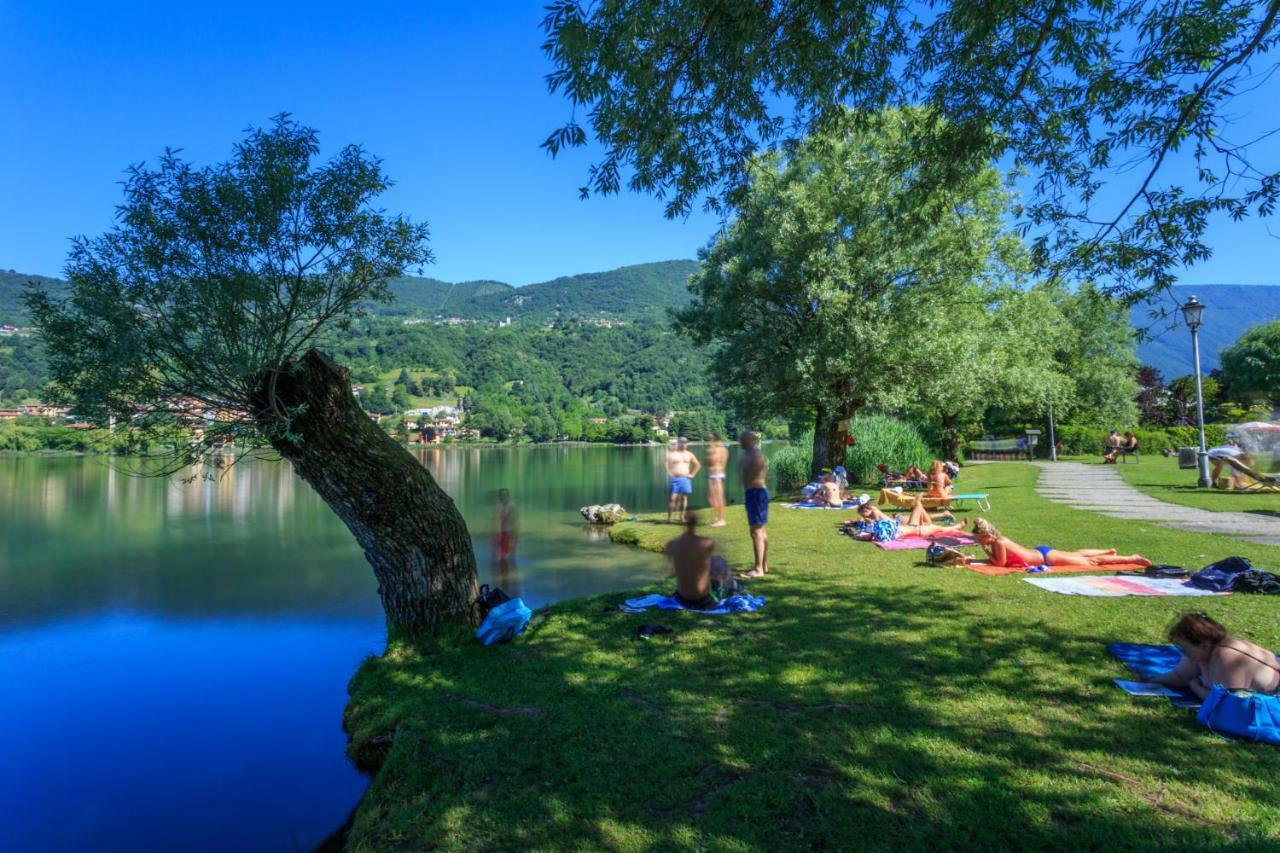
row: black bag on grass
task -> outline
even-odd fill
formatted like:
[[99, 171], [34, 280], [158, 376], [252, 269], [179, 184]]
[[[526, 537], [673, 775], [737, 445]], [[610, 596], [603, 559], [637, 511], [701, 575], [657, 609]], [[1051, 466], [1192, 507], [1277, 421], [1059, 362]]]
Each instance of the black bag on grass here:
[[492, 588], [487, 584], [482, 584], [479, 589], [479, 594], [471, 607], [470, 617], [473, 626], [478, 627], [484, 620], [490, 611], [498, 605], [511, 600], [509, 596], [499, 588]]

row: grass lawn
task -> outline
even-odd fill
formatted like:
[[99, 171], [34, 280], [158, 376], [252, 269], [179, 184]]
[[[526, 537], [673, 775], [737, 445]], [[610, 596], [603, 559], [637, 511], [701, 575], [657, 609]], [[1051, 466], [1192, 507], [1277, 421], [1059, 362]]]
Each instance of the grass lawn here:
[[1280, 516], [1280, 493], [1262, 493], [1199, 488], [1196, 484], [1197, 471], [1178, 468], [1177, 459], [1155, 456], [1143, 456], [1139, 464], [1120, 464], [1114, 467], [1130, 485], [1153, 497], [1170, 502], [1212, 511], [1238, 511]]
[[[538, 613], [526, 636], [511, 645], [483, 649], [459, 631], [418, 646], [392, 642], [385, 657], [367, 660], [353, 680], [346, 720], [353, 758], [378, 770], [354, 821], [348, 845], [355, 849], [501, 848], [772, 850], [843, 849], [1277, 849], [1280, 837], [1280, 748], [1221, 740], [1161, 699], [1131, 699], [1110, 683], [1126, 672], [1105, 653], [1110, 641], [1157, 642], [1180, 610], [1201, 607], [1244, 636], [1280, 648], [1277, 599], [1239, 595], [1212, 599], [1076, 598], [1040, 591], [1015, 576], [990, 578], [959, 569], [924, 567], [921, 552], [889, 552], [836, 535], [842, 512], [793, 511], [774, 504], [770, 520], [773, 576], [751, 585], [769, 601], [760, 612], [717, 617], [681, 612], [619, 613], [622, 594], [561, 603]], [[967, 468], [962, 489], [990, 491], [995, 522], [1014, 539], [1063, 547], [1115, 547], [1191, 568], [1237, 553], [1263, 567], [1280, 568], [1280, 549], [1109, 518], [1049, 503], [1032, 492], [1035, 468], [1021, 463]], [[740, 505], [717, 536], [732, 565], [748, 565], [750, 549]], [[676, 529], [646, 519], [615, 528], [616, 538], [657, 549]], [[674, 633], [645, 641], [631, 639], [638, 624], [666, 624]], [[656, 578], [650, 590], [670, 591], [671, 581]]]

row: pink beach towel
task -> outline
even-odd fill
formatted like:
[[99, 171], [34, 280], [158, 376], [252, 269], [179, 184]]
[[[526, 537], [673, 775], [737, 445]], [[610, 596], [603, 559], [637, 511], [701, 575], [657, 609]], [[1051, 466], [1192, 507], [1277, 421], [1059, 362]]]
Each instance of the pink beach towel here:
[[921, 550], [926, 549], [933, 544], [939, 544], [949, 547], [960, 547], [976, 545], [976, 541], [965, 534], [957, 533], [938, 537], [932, 540], [927, 538], [916, 536], [908, 536], [885, 542], [874, 542], [878, 547], [884, 550], [894, 551], [903, 550]]

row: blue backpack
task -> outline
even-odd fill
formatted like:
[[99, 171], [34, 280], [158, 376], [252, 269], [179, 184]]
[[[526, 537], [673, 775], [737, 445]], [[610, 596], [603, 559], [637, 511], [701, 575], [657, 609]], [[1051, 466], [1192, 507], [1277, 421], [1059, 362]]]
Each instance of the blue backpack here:
[[1252, 566], [1248, 560], [1242, 557], [1229, 557], [1207, 566], [1190, 577], [1189, 584], [1199, 588], [1215, 591], [1230, 591], [1237, 574], [1251, 570]]
[[476, 638], [486, 645], [509, 641], [523, 632], [531, 618], [532, 612], [519, 597], [502, 602], [490, 609], [476, 632]]
[[1252, 740], [1265, 742], [1280, 746], [1280, 696], [1262, 694], [1246, 690], [1230, 691], [1220, 685], [1215, 685], [1204, 701], [1196, 718], [1216, 734], [1227, 734]]

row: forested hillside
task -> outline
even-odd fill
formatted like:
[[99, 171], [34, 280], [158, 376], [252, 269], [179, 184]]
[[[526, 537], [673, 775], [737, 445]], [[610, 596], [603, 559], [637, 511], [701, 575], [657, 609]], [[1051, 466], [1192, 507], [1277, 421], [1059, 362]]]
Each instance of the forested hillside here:
[[[677, 426], [694, 433], [724, 426], [717, 399], [706, 383], [706, 355], [669, 329], [667, 311], [688, 302], [687, 277], [697, 265], [691, 261], [671, 261], [561, 278], [520, 288], [488, 281], [453, 284], [423, 277], [403, 277], [392, 282], [394, 302], [376, 305], [347, 332], [324, 343], [351, 369], [367, 409], [388, 414], [426, 405], [465, 401], [470, 425], [493, 439], [526, 434], [540, 441], [562, 437], [618, 440], [643, 437], [654, 415], [683, 411]], [[0, 403], [12, 404], [38, 396], [47, 378], [41, 346], [33, 336], [21, 334], [0, 338]], [[0, 288], [8, 322], [26, 323], [19, 298], [23, 283], [34, 277], [8, 274]], [[455, 325], [434, 322], [437, 316], [471, 321]], [[65, 283], [46, 278], [41, 283], [61, 290]], [[499, 321], [509, 317], [512, 324], [500, 327]]]
[[28, 282], [32, 282], [57, 294], [65, 293], [66, 283], [59, 279], [20, 273], [14, 270], [0, 270], [0, 324], [10, 324], [23, 325], [26, 321], [27, 315], [25, 307], [22, 302], [22, 295]]

